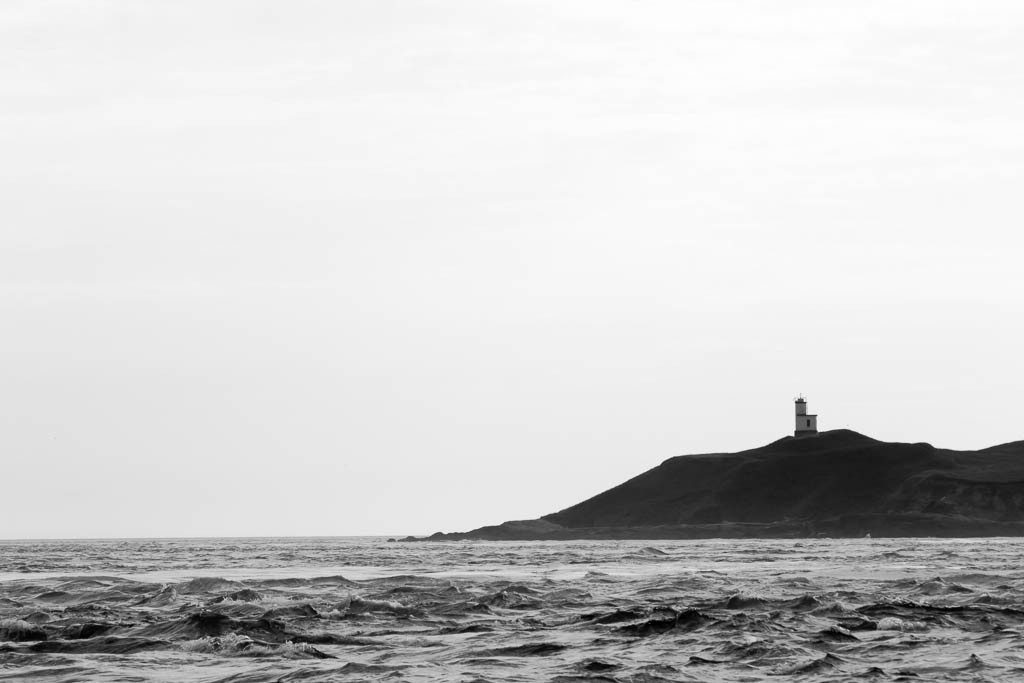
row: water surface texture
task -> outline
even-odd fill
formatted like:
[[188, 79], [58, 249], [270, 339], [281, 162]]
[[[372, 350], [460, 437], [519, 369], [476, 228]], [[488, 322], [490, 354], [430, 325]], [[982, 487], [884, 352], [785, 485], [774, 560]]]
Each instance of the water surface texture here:
[[778, 676], [804, 680], [936, 680], [1007, 681], [1024, 679], [1024, 573], [1020, 566], [1024, 542], [1018, 539], [740, 540], [641, 542], [387, 543], [383, 538], [50, 541], [0, 541], [0, 681], [178, 681], [252, 683], [278, 681], [756, 681]]

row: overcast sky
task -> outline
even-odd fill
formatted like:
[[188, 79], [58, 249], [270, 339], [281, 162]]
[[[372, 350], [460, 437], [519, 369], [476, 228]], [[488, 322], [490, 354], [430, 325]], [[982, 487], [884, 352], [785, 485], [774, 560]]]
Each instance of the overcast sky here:
[[1024, 192], [1024, 5], [1018, 1], [666, 1], [267, 2], [254, 0], [176, 2], [0, 0], [0, 538], [32, 537], [424, 533], [534, 517], [564, 508], [678, 454], [753, 448], [791, 433], [794, 395], [804, 392], [823, 429], [848, 427], [880, 439], [971, 449], [1024, 438]]

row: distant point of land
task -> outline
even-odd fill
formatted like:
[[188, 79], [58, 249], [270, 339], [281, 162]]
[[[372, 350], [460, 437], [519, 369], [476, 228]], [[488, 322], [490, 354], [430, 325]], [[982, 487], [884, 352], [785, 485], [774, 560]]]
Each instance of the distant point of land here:
[[762, 447], [735, 453], [700, 454], [674, 457], [628, 481], [573, 506], [535, 520], [512, 521], [460, 533], [438, 533], [426, 538], [405, 540], [527, 540], [850, 537], [870, 535], [874, 537], [940, 536], [945, 537], [1024, 536], [1024, 440], [975, 451], [959, 451], [936, 448], [926, 443], [886, 443], [849, 430], [833, 430], [802, 438], [786, 437]]

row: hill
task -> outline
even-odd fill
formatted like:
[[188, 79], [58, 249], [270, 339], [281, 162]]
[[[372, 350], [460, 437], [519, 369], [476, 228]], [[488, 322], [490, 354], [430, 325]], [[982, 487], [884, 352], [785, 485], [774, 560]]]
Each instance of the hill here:
[[486, 539], [662, 538], [842, 536], [965, 536], [1024, 535], [1024, 440], [975, 451], [942, 450], [925, 443], [884, 443], [850, 430], [833, 430], [810, 437], [787, 437], [759, 448], [739, 452], [677, 456], [607, 491], [541, 519], [510, 522], [463, 533], [432, 535], [431, 540]]

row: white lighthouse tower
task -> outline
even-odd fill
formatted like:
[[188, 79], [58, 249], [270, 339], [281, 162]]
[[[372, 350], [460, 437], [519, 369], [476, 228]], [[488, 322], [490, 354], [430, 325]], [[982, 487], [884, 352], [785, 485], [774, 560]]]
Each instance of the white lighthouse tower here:
[[803, 396], [799, 396], [795, 401], [795, 437], [811, 436], [817, 434], [817, 414], [807, 414], [807, 402]]

